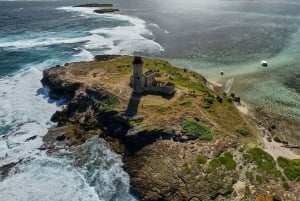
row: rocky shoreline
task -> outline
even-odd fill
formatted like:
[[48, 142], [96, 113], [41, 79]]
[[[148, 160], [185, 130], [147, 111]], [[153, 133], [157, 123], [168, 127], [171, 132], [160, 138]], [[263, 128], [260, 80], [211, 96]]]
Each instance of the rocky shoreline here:
[[[201, 76], [184, 69], [178, 69], [161, 60], [145, 60], [145, 64], [149, 69], [158, 70], [161, 75], [166, 72], [171, 80], [177, 84], [177, 94], [173, 97], [162, 97], [150, 94], [136, 95], [129, 86], [129, 80], [131, 72], [131, 57], [115, 55], [111, 56], [97, 56], [95, 62], [83, 62], [68, 64], [62, 67], [59, 66], [45, 70], [41, 81], [43, 85], [50, 88], [50, 98], [57, 99], [63, 98], [67, 100], [67, 104], [62, 111], [57, 111], [50, 120], [57, 122], [57, 127], [50, 128], [47, 135], [43, 139], [44, 145], [40, 148], [46, 150], [50, 154], [61, 148], [71, 149], [82, 144], [88, 139], [97, 136], [105, 139], [113, 151], [122, 155], [125, 169], [131, 177], [131, 190], [137, 194], [141, 200], [238, 200], [242, 199], [250, 200], [260, 196], [278, 197], [282, 200], [296, 200], [298, 191], [292, 189], [300, 188], [298, 182], [288, 181], [290, 188], [287, 193], [282, 186], [285, 181], [275, 181], [279, 174], [273, 169], [270, 173], [263, 169], [253, 170], [252, 174], [266, 177], [266, 181], [254, 180], [247, 176], [250, 171], [255, 166], [255, 162], [250, 163], [244, 155], [250, 153], [246, 141], [253, 145], [255, 137], [255, 130], [245, 118], [240, 115], [233, 105], [231, 98], [219, 95], [205, 87], [205, 79]], [[183, 133], [181, 128], [182, 122], [188, 119], [192, 119], [196, 122], [203, 122], [211, 128], [214, 137], [212, 141], [201, 140]], [[242, 187], [237, 188], [235, 184], [242, 183]], [[78, 161], [84, 160], [78, 156]]]
[[93, 3], [86, 3], [88, 4], [84, 4], [73, 6], [75, 7], [92, 8], [98, 8], [94, 10], [94, 12], [100, 14], [111, 13], [116, 12], [121, 10], [114, 8], [113, 9], [114, 5], [113, 4], [109, 4]]

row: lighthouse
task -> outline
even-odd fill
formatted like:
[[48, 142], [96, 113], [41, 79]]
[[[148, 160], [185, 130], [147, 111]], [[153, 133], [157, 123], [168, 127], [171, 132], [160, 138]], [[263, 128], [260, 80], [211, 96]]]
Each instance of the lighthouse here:
[[143, 64], [142, 57], [140, 56], [135, 55], [134, 57], [133, 64], [133, 88], [134, 92], [141, 93], [145, 92], [144, 91], [145, 80], [143, 72]]

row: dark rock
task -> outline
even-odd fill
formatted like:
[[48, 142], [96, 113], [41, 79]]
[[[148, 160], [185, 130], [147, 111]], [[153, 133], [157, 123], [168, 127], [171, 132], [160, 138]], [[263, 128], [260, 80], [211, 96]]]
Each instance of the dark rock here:
[[74, 7], [113, 7], [113, 4], [107, 4], [93, 3], [86, 3], [88, 4], [84, 4], [73, 6]]
[[35, 136], [30, 137], [25, 140], [25, 142], [27, 142], [31, 140], [34, 140], [37, 136], [38, 135], [33, 135]]
[[278, 195], [274, 195], [273, 197], [273, 201], [281, 201], [281, 199]]
[[22, 162], [22, 159], [17, 162], [13, 162], [2, 166], [0, 166], [0, 181], [4, 180], [8, 175], [11, 170], [18, 164]]
[[57, 136], [56, 139], [58, 141], [64, 141], [66, 139], [65, 135], [60, 135], [62, 136]]
[[107, 9], [102, 9], [94, 10], [94, 12], [99, 14], [110, 13], [114, 12], [119, 11], [119, 9], [111, 8], [105, 8]]

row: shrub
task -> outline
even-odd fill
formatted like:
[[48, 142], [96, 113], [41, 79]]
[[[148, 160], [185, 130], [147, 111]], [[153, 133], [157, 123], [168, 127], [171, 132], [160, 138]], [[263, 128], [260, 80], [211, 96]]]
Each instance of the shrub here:
[[188, 163], [184, 163], [183, 167], [186, 174], [190, 174], [192, 170], [191, 169], [190, 165]]
[[229, 152], [225, 152], [223, 155], [217, 158], [213, 159], [210, 163], [211, 167], [213, 168], [217, 168], [223, 165], [224, 165], [227, 170], [234, 170], [236, 167], [236, 163], [233, 159], [233, 157], [231, 153]]
[[288, 179], [293, 180], [299, 180], [300, 178], [300, 159], [296, 159], [292, 160], [282, 157], [278, 157], [277, 161], [280, 167], [283, 168], [284, 172]]
[[208, 141], [213, 139], [213, 137], [210, 128], [206, 125], [200, 122], [198, 122], [194, 120], [184, 120], [181, 124], [181, 128], [184, 134], [203, 140], [208, 140]]
[[205, 164], [207, 162], [207, 158], [203, 155], [199, 155], [197, 158], [197, 162], [200, 164]]
[[256, 181], [261, 184], [262, 182], [263, 184], [263, 177], [259, 175], [256, 175]]
[[236, 131], [237, 133], [243, 136], [248, 136], [250, 133], [247, 128], [243, 127], [239, 127], [241, 128], [237, 128]]
[[245, 174], [247, 179], [252, 183], [254, 180], [254, 175], [250, 172], [247, 171]]
[[96, 101], [95, 100], [95, 105], [99, 110], [104, 111], [112, 110], [116, 107], [119, 102], [119, 98], [117, 96], [113, 95], [111, 95], [107, 96], [104, 100]]
[[272, 156], [266, 152], [259, 148], [252, 148], [247, 151], [247, 152], [248, 153], [243, 155], [244, 160], [256, 162], [255, 163], [259, 169], [264, 170], [266, 173], [276, 175], [274, 176], [278, 176], [280, 175], [280, 171], [279, 173], [276, 168], [276, 164]]

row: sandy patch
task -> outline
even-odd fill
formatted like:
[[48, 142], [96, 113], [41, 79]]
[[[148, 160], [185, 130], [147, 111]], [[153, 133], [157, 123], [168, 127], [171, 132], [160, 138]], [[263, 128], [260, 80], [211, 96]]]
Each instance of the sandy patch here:
[[290, 159], [300, 159], [300, 156], [294, 153], [291, 149], [285, 147], [284, 148], [282, 143], [279, 143], [272, 140], [270, 143], [267, 139], [267, 136], [269, 135], [264, 134], [264, 129], [262, 129], [261, 132], [262, 133], [263, 149], [273, 156], [276, 159], [280, 156]]

